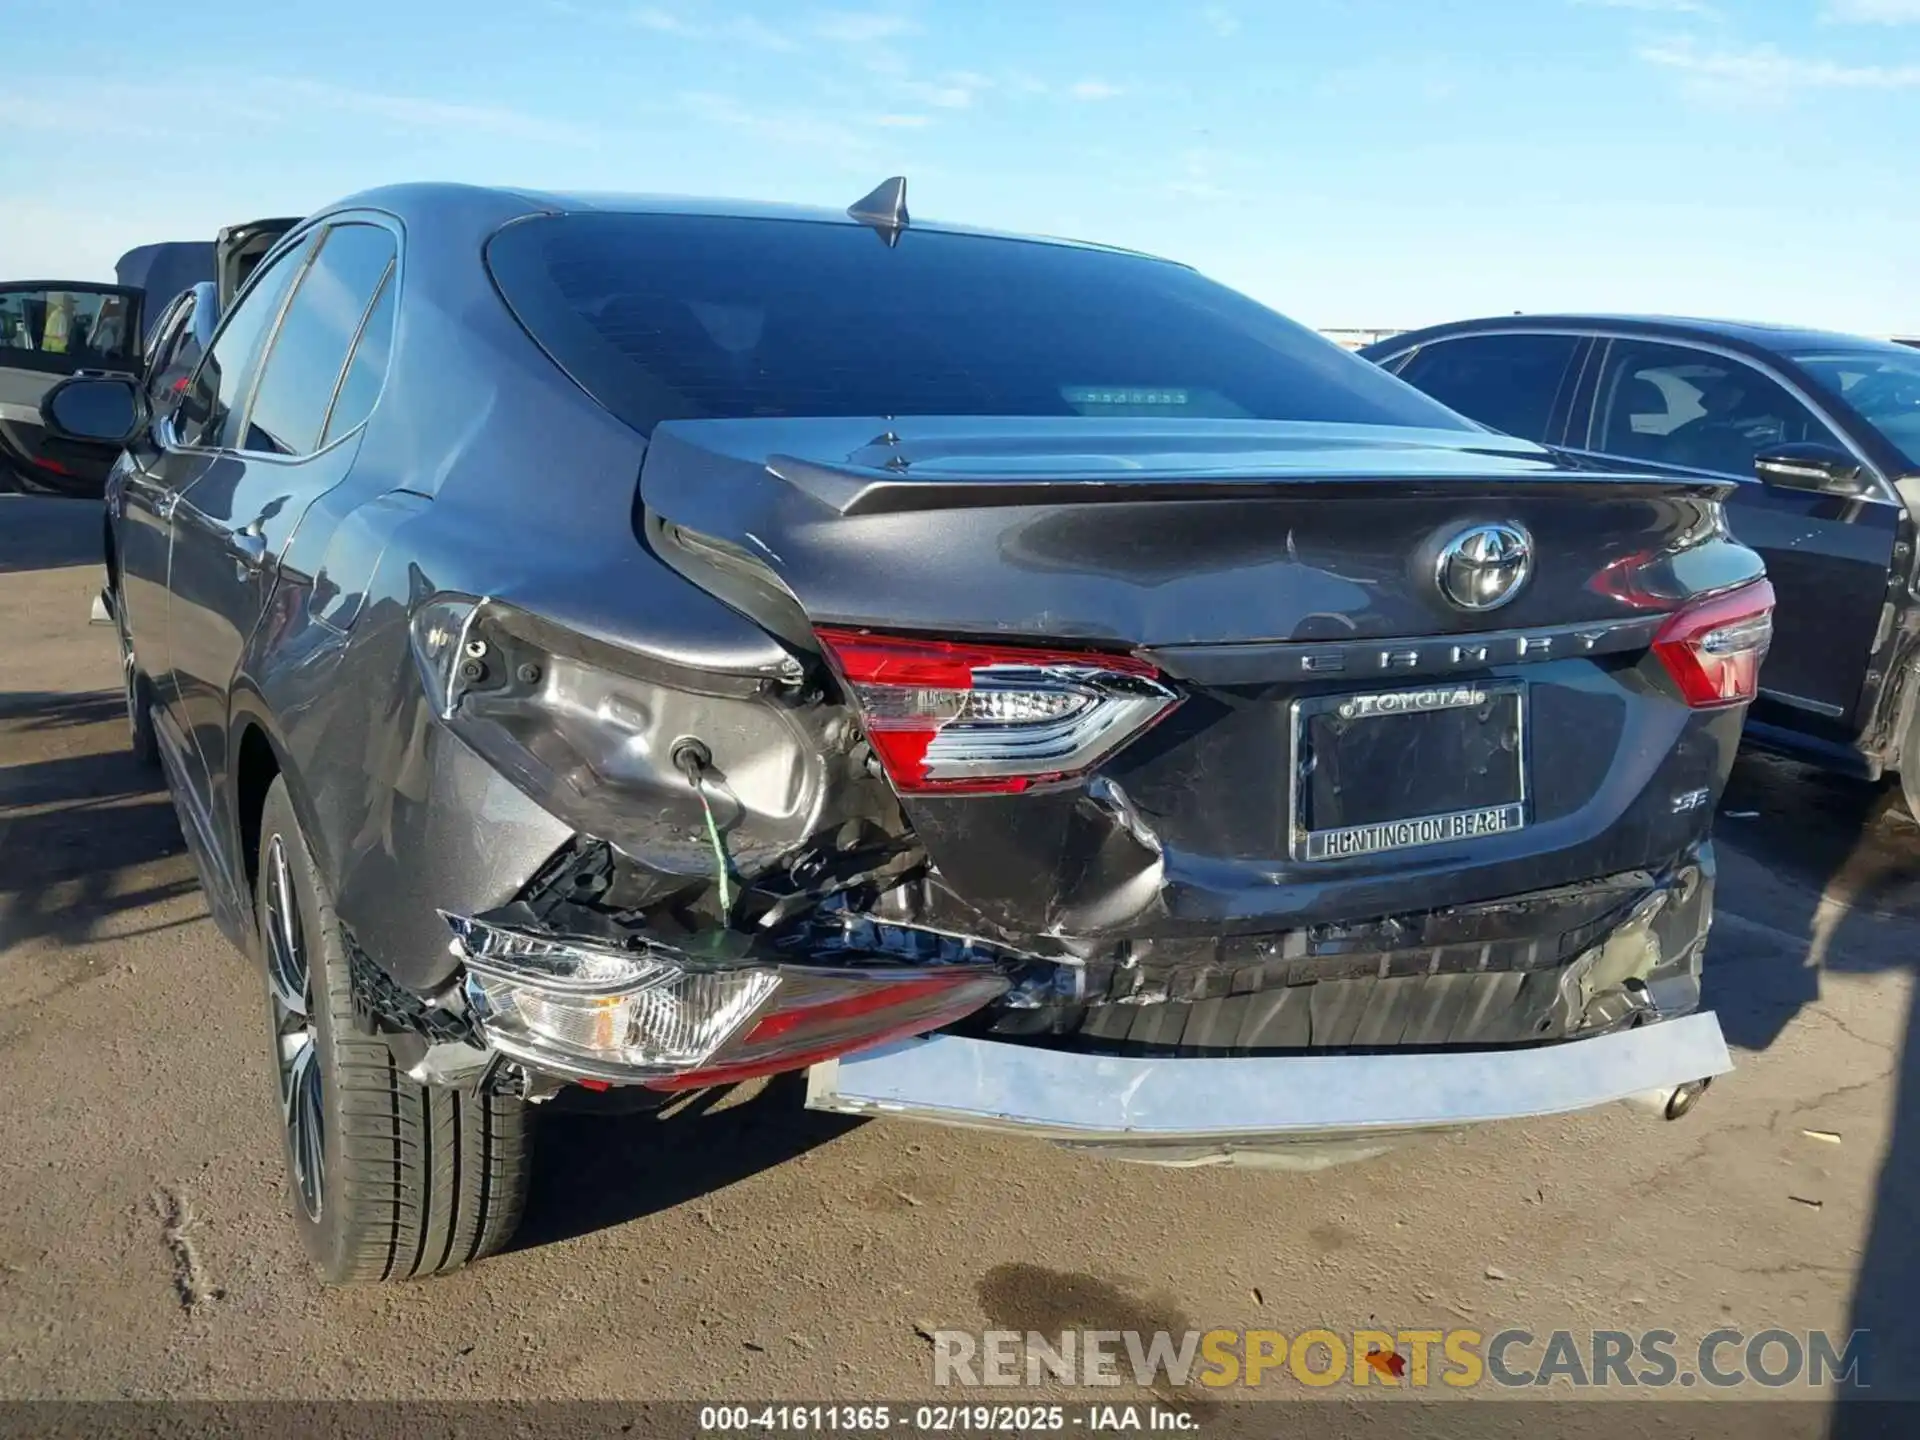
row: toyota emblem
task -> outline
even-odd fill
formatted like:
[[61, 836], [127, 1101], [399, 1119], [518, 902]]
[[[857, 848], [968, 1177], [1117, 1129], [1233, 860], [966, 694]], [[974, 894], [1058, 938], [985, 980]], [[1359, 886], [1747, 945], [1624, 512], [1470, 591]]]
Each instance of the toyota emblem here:
[[1477, 525], [1458, 534], [1440, 549], [1436, 569], [1436, 581], [1443, 596], [1456, 607], [1469, 611], [1489, 611], [1505, 605], [1521, 591], [1532, 569], [1532, 540], [1525, 530], [1516, 524], [1503, 522]]

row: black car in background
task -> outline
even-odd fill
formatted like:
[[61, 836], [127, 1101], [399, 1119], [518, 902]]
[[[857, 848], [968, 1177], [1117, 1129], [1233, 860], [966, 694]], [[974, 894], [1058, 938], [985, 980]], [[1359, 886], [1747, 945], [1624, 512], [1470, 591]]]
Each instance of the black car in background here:
[[[1903, 345], [1848, 335], [1761, 324], [1585, 315], [1525, 315], [1464, 321], [1396, 335], [1359, 352], [1451, 407], [1495, 429], [1554, 446], [1575, 464], [1736, 480], [1726, 514], [1736, 537], [1763, 555], [1778, 598], [1774, 638], [1746, 735], [1759, 744], [1868, 778], [1899, 770], [1903, 751], [1920, 759], [1920, 723], [1915, 700], [1920, 618], [1916, 589], [1914, 506], [1920, 502], [1920, 352]], [[1910, 801], [1920, 802], [1920, 763], [1903, 775]]]

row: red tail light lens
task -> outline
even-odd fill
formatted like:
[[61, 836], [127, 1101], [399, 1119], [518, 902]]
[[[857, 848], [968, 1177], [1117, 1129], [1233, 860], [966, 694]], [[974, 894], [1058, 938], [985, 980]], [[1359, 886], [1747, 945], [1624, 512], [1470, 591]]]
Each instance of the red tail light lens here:
[[916, 971], [909, 978], [891, 979], [879, 969], [862, 975], [836, 975], [830, 972], [785, 971], [772, 1008], [741, 1039], [722, 1048], [705, 1068], [647, 1083], [653, 1088], [668, 1090], [703, 1088], [808, 1066], [855, 1050], [937, 1029], [970, 1014], [1006, 990], [1007, 980], [996, 971], [972, 967], [954, 967], [944, 972]]
[[1180, 701], [1152, 665], [1132, 657], [1025, 646], [989, 646], [821, 629], [818, 636], [859, 711], [867, 736], [900, 793], [1016, 793], [1038, 783], [1083, 773], [1163, 717]]
[[639, 1082], [662, 1090], [700, 1088], [808, 1066], [850, 1051], [940, 1028], [978, 1009], [1006, 991], [1009, 978], [993, 965], [823, 967], [755, 961], [719, 966], [700, 964], [680, 950], [651, 940], [625, 946], [588, 938], [544, 934], [441, 911], [468, 970], [462, 992], [490, 1047], [542, 1070], [586, 1081]]
[[1751, 701], [1757, 692], [1759, 670], [1771, 640], [1774, 593], [1769, 582], [1762, 580], [1692, 605], [1673, 615], [1657, 635], [1652, 647], [1691, 708], [1717, 708]]

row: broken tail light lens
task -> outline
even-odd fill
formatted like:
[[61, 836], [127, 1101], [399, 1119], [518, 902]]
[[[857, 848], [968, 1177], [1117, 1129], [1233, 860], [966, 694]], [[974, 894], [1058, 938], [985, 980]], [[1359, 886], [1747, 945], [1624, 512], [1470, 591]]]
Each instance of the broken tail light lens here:
[[1180, 701], [1151, 664], [1129, 656], [1021, 646], [981, 645], [822, 628], [817, 635], [861, 717], [867, 736], [897, 791], [904, 793], [1017, 793], [1037, 783], [1083, 774], [1164, 716]]
[[1672, 616], [1655, 637], [1652, 648], [1692, 709], [1717, 708], [1751, 701], [1756, 696], [1759, 671], [1771, 640], [1774, 593], [1769, 582], [1761, 580], [1693, 604]]
[[941, 1028], [975, 1011], [1008, 989], [1004, 975], [987, 967], [955, 966], [893, 975], [883, 970], [837, 972], [783, 969], [780, 987], [771, 1006], [740, 1039], [724, 1048], [709, 1066], [672, 1078], [648, 1082], [653, 1088], [676, 1090], [731, 1083], [817, 1063], [859, 1049]]
[[535, 934], [445, 914], [469, 973], [468, 998], [492, 1041], [505, 1052], [537, 1063], [544, 1058], [568, 1068], [625, 1068], [651, 1073], [699, 1065], [735, 1034], [777, 988], [778, 976], [767, 967], [690, 968], [665, 946], [630, 950]]
[[541, 1069], [572, 1077], [632, 1081], [667, 1089], [699, 1088], [802, 1067], [887, 1040], [934, 1030], [971, 1012], [1005, 991], [1008, 979], [993, 967], [966, 965], [920, 968], [831, 969], [769, 964], [712, 965], [660, 944], [618, 947], [571, 936], [549, 936], [443, 912], [467, 971], [466, 998], [489, 1043], [502, 1053]]

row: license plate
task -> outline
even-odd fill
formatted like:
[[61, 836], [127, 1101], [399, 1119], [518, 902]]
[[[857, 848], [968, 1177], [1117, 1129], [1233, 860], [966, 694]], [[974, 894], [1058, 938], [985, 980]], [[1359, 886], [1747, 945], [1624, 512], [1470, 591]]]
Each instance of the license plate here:
[[1311, 697], [1293, 703], [1291, 750], [1291, 853], [1297, 861], [1339, 860], [1423, 846], [1491, 837], [1525, 828], [1527, 779], [1524, 686], [1484, 683]]

